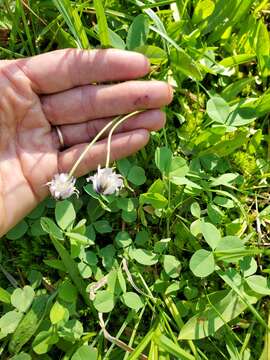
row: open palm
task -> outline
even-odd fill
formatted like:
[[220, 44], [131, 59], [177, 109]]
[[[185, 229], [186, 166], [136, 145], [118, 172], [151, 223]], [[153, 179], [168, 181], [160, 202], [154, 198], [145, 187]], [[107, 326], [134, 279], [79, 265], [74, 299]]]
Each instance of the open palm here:
[[[145, 145], [149, 137], [149, 131], [156, 130], [163, 126], [165, 120], [164, 115], [158, 108], [169, 103], [172, 97], [171, 89], [166, 83], [155, 81], [131, 81], [148, 73], [149, 67], [147, 60], [139, 54], [117, 50], [99, 50], [87, 51], [69, 49], [56, 51], [31, 58], [11, 61], [0, 61], [0, 237], [26, 215], [42, 200], [48, 195], [48, 189], [46, 185], [57, 172], [68, 172], [87, 144], [112, 117], [141, 109], [149, 110], [131, 118], [123, 125], [113, 137], [111, 151], [113, 160], [130, 155]], [[94, 145], [77, 170], [76, 176], [81, 176], [103, 163], [106, 157], [106, 138]], [[55, 126], [60, 126], [66, 148], [62, 150]], [[118, 82], [115, 84], [108, 84], [108, 82]]]

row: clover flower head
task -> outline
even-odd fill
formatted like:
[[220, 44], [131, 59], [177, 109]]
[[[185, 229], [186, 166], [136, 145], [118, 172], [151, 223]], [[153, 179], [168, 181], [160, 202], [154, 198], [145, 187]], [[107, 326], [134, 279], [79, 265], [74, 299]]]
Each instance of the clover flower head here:
[[51, 181], [46, 184], [47, 186], [48, 184], [51, 195], [58, 200], [62, 199], [66, 199], [70, 197], [71, 195], [75, 194], [78, 196], [79, 192], [76, 188], [75, 186], [76, 178], [72, 176], [70, 178], [69, 174], [65, 173], [59, 173], [61, 174], [56, 174]]
[[112, 168], [103, 168], [102, 170], [99, 164], [97, 172], [94, 176], [90, 176], [87, 180], [88, 181], [92, 181], [93, 185], [93, 188], [97, 193], [105, 195], [109, 195], [114, 194], [114, 193], [119, 191], [123, 186], [123, 177], [119, 174], [115, 173]]

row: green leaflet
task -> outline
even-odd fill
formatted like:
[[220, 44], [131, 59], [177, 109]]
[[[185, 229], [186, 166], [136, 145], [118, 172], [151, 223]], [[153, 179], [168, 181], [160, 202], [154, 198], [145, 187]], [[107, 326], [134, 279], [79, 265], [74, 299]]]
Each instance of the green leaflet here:
[[[203, 338], [212, 335], [220, 328], [226, 323], [228, 323], [235, 318], [245, 310], [249, 307], [240, 299], [238, 295], [231, 290], [224, 298], [217, 303], [213, 303], [213, 307], [209, 304], [205, 310], [201, 312], [192, 317], [183, 327], [180, 332], [179, 340], [194, 340]], [[252, 304], [256, 303], [260, 299], [261, 295], [255, 294], [252, 296], [246, 294], [247, 300]]]

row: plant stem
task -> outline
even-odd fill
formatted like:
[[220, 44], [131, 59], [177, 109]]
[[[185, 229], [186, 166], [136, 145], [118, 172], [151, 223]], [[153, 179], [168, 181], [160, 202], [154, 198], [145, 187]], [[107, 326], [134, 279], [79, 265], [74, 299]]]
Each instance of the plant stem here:
[[76, 170], [78, 166], [86, 154], [95, 143], [103, 134], [103, 133], [113, 125], [116, 123], [119, 118], [119, 115], [118, 117], [108, 123], [94, 138], [88, 145], [82, 153], [78, 159], [73, 166], [69, 173], [69, 178], [71, 178]]
[[116, 128], [124, 122], [124, 121], [137, 114], [144, 111], [145, 110], [137, 110], [139, 111], [135, 111], [125, 116], [116, 123], [114, 125], [111, 129], [108, 136], [107, 149], [107, 153], [106, 164], [105, 166], [106, 168], [109, 167], [110, 160], [111, 142], [112, 135]]
[[116, 128], [126, 120], [132, 116], [144, 111], [145, 110], [138, 110], [140, 111], [135, 111], [127, 115], [122, 118], [119, 116], [114, 119], [107, 124], [94, 138], [87, 146], [83, 152], [81, 154], [73, 166], [69, 173], [69, 178], [71, 178], [82, 160], [90, 149], [103, 134], [111, 127], [112, 127], [110, 131], [108, 136], [107, 151], [106, 165], [104, 166], [108, 167], [109, 166], [110, 156], [110, 148], [112, 135]]

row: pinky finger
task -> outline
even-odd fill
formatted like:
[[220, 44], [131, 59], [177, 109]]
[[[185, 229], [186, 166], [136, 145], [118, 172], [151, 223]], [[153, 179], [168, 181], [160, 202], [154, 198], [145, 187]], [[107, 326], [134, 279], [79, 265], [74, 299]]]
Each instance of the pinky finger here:
[[[130, 155], [136, 152], [147, 144], [149, 140], [149, 132], [144, 129], [139, 129], [115, 135], [112, 137], [111, 148], [111, 161], [117, 160]], [[107, 150], [107, 141], [105, 139], [96, 143], [89, 151], [76, 170], [74, 175], [77, 177], [82, 176], [95, 169], [100, 165], [104, 165], [106, 160]], [[68, 173], [87, 145], [88, 144], [78, 144], [60, 153], [58, 167], [60, 172]]]

